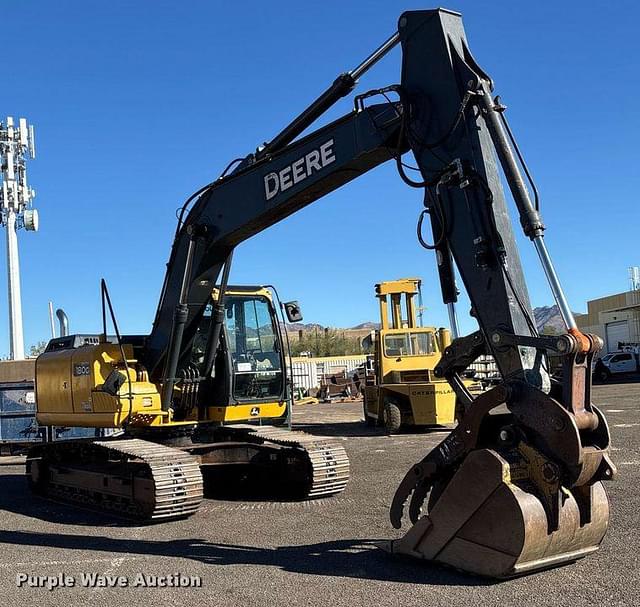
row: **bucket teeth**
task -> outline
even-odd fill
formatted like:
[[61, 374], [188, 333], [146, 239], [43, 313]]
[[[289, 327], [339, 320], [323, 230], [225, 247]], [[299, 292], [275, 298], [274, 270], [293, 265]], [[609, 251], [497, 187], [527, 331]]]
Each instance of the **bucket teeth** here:
[[[406, 503], [412, 495], [420, 486], [424, 487], [424, 495], [426, 496], [430, 488], [430, 484], [429, 480], [435, 471], [435, 466], [429, 460], [431, 453], [419, 463], [413, 466], [405, 476], [399, 486], [394, 495], [390, 509], [390, 520], [394, 528], [399, 529], [402, 524], [402, 520]], [[421, 509], [424, 498], [420, 502], [416, 502], [414, 508]]]
[[430, 486], [423, 482], [418, 485], [414, 490], [411, 499], [408, 513], [410, 521], [415, 524], [420, 516], [424, 502], [430, 490]]

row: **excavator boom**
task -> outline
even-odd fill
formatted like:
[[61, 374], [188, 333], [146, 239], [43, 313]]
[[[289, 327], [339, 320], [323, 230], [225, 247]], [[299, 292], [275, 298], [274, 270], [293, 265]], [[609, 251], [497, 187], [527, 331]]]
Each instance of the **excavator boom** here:
[[[188, 355], [190, 344], [213, 287], [230, 252], [238, 244], [393, 157], [398, 141], [400, 118], [399, 105], [380, 104], [363, 111], [354, 111], [284, 148], [258, 158], [253, 155], [244, 160], [232, 174], [215, 182], [200, 196], [179, 227], [173, 244], [162, 294], [151, 333], [146, 341], [145, 364], [158, 377], [170, 343], [176, 306], [180, 300], [181, 287], [186, 278], [187, 287], [184, 301], [189, 311], [181, 344], [178, 348], [181, 361]], [[187, 263], [189, 245], [194, 242], [191, 262]]]

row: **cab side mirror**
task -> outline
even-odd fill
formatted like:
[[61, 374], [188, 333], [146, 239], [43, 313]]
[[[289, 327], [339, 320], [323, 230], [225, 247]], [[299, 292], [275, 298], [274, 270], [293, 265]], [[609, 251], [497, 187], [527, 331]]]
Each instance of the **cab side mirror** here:
[[303, 320], [301, 309], [298, 301], [290, 301], [283, 304], [288, 321], [292, 323], [299, 322]]

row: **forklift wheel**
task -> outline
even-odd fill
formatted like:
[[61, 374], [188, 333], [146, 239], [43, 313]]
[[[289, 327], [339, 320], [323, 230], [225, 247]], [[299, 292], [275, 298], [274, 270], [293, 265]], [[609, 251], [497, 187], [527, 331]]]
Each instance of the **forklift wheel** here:
[[399, 431], [402, 424], [402, 417], [400, 409], [397, 404], [389, 400], [385, 400], [383, 411], [383, 419], [386, 430], [389, 434], [393, 434]]

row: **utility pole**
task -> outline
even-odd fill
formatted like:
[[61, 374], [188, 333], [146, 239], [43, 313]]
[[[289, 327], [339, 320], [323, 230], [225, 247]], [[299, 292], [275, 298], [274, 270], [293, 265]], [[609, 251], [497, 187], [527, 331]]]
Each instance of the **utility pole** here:
[[26, 164], [26, 157], [35, 158], [35, 146], [33, 126], [27, 124], [26, 119], [20, 117], [17, 128], [12, 117], [8, 117], [5, 123], [0, 122], [0, 178], [1, 182], [0, 199], [0, 225], [6, 226], [7, 234], [7, 265], [10, 341], [10, 358], [14, 360], [24, 360], [24, 346], [17, 230], [23, 227], [28, 231], [38, 231], [38, 212], [30, 206], [36, 193], [27, 185]]

